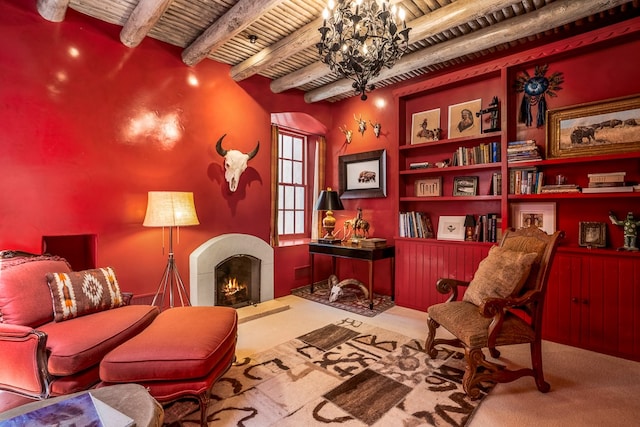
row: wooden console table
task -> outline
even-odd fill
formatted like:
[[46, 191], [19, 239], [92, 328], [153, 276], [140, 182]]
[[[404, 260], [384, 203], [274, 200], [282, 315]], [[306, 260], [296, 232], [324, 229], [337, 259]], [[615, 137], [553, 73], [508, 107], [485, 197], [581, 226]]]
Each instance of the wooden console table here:
[[334, 275], [336, 272], [336, 258], [346, 258], [367, 261], [369, 265], [369, 277], [368, 284], [370, 309], [373, 309], [373, 292], [374, 262], [383, 259], [390, 259], [391, 265], [391, 299], [394, 300], [395, 292], [394, 272], [395, 254], [395, 247], [392, 245], [379, 248], [366, 248], [335, 244], [327, 244], [315, 242], [310, 242], [309, 247], [311, 274], [311, 279], [310, 292], [314, 293], [314, 255], [326, 255], [332, 257], [332, 270]]

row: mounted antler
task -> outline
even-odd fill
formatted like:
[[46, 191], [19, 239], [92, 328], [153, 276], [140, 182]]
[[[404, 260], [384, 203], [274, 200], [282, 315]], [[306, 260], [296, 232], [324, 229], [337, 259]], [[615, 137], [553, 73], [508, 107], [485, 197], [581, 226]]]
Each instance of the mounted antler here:
[[346, 141], [349, 145], [350, 144], [352, 140], [352, 131], [347, 129], [345, 123], [344, 128], [344, 129], [341, 127], [339, 127], [339, 129], [344, 135], [345, 133]]
[[258, 142], [256, 147], [250, 152], [246, 154], [234, 149], [227, 150], [222, 147], [222, 141], [227, 134], [223, 134], [216, 143], [216, 151], [220, 156], [224, 157], [225, 179], [229, 184], [229, 188], [232, 193], [236, 191], [240, 176], [247, 168], [248, 161], [257, 155], [260, 143]]
[[377, 137], [375, 138], [379, 138], [381, 129], [381, 123], [377, 122], [378, 123], [375, 123], [370, 120], [370, 124], [372, 125], [374, 134]]
[[363, 137], [365, 130], [366, 132], [366, 120], [362, 119], [362, 118], [361, 114], [359, 118], [354, 114], [354, 118], [355, 120], [358, 124], [358, 130], [361, 134]]

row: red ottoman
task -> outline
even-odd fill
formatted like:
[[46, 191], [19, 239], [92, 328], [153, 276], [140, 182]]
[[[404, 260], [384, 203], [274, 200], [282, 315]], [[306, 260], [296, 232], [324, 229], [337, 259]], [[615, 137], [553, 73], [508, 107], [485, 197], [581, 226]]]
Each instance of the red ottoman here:
[[164, 404], [183, 397], [194, 397], [199, 400], [201, 416], [201, 425], [206, 426], [206, 411], [209, 400], [209, 391], [213, 384], [227, 371], [234, 359], [237, 333], [237, 312], [231, 307], [178, 307], [168, 309], [159, 314], [149, 326], [139, 334], [108, 353], [100, 363], [100, 377], [104, 386], [119, 383], [137, 383], [147, 387], [151, 395]]

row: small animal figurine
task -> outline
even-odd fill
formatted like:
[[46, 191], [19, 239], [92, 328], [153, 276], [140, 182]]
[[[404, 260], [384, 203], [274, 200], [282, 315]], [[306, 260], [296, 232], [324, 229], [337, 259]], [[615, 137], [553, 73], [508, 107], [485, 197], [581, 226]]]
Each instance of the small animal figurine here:
[[370, 121], [370, 123], [372, 126], [374, 134], [377, 137], [375, 138], [379, 138], [381, 129], [381, 125], [379, 122], [377, 123]]
[[347, 144], [350, 144], [352, 140], [352, 131], [348, 129], [347, 128], [345, 124], [343, 129], [343, 127], [339, 127], [339, 130], [344, 134], [345, 134]]
[[366, 120], [362, 119], [362, 118], [361, 114], [359, 118], [354, 114], [354, 118], [355, 120], [358, 124], [358, 128], [359, 134], [360, 132], [363, 137], [365, 130], [366, 132]]

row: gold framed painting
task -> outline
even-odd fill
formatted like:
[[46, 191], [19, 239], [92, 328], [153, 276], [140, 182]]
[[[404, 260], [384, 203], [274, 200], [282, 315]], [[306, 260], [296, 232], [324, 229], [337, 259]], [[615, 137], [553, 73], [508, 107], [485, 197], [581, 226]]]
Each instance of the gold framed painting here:
[[475, 100], [469, 101], [449, 106], [448, 111], [448, 138], [451, 139], [462, 137], [476, 136], [481, 134], [482, 129], [481, 128], [480, 118], [476, 118], [476, 113], [482, 109], [482, 99], [477, 99]]
[[412, 114], [411, 137], [410, 141], [412, 145], [438, 140], [440, 137], [440, 108], [429, 110]]
[[589, 156], [622, 153], [640, 150], [640, 96], [634, 96], [582, 104], [547, 111], [547, 158], [557, 158]]

